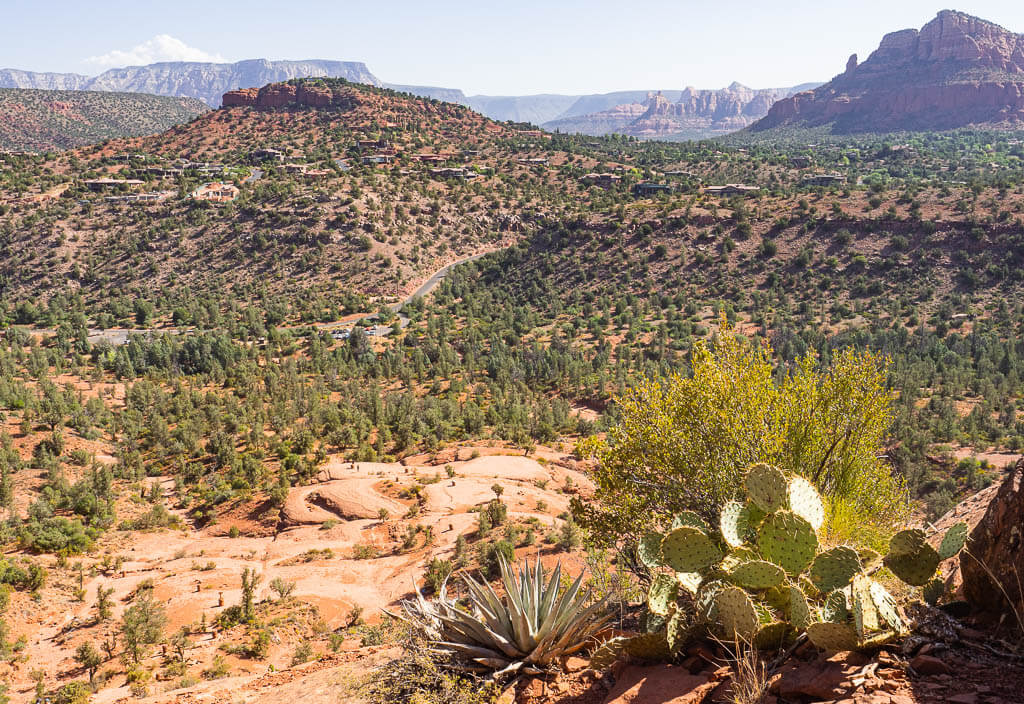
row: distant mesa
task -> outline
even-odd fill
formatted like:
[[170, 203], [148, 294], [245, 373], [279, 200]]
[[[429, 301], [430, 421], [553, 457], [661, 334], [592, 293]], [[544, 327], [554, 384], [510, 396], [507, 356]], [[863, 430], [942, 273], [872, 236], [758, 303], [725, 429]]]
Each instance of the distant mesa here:
[[751, 128], [754, 132], [783, 127], [829, 127], [837, 133], [954, 129], [969, 126], [1019, 126], [1024, 120], [1024, 35], [1013, 33], [991, 22], [956, 11], [945, 10], [919, 30], [907, 29], [885, 35], [879, 46], [863, 63], [858, 64], [856, 55], [850, 57], [845, 71], [827, 84], [777, 101], [765, 117]]

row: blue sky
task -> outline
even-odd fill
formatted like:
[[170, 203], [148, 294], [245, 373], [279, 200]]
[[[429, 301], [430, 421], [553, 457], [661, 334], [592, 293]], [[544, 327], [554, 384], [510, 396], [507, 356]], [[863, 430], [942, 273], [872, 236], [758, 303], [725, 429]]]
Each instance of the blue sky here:
[[[807, 1], [771, 3], [744, 0], [710, 1], [503, 0], [499, 2], [450, 0], [387, 1], [247, 0], [102, 0], [94, 1], [0, 0], [0, 67], [92, 74], [133, 61], [267, 58], [284, 59], [315, 58], [364, 61], [377, 77], [388, 82], [461, 88], [469, 94], [587, 93], [631, 89], [717, 88], [736, 80], [753, 87], [777, 87], [830, 78], [843, 70], [850, 52], [866, 58], [885, 32], [923, 25], [943, 6], [916, 0]], [[1024, 2], [1004, 0], [955, 7], [1024, 33]]]

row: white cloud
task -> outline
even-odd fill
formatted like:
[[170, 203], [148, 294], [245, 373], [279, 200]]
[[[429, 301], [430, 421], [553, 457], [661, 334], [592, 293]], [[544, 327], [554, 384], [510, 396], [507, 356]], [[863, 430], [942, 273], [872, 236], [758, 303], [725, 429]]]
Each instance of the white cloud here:
[[179, 39], [166, 34], [160, 34], [128, 50], [115, 49], [105, 54], [86, 58], [84, 63], [104, 68], [147, 65], [152, 63], [170, 61], [224, 62], [222, 55], [209, 53], [198, 48], [189, 46]]

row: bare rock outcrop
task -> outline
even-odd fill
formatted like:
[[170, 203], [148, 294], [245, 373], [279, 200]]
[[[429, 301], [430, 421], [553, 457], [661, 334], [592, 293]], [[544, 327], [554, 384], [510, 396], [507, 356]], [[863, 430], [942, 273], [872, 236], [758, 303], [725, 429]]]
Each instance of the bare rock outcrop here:
[[346, 108], [351, 106], [355, 100], [350, 89], [325, 84], [315, 81], [298, 81], [285, 83], [272, 83], [258, 89], [252, 88], [229, 91], [224, 94], [222, 100], [223, 107], [249, 107], [261, 110], [271, 110], [298, 107], [323, 108]]
[[1002, 482], [983, 517], [971, 533], [967, 551], [960, 557], [965, 597], [980, 611], [998, 613], [1013, 611], [1024, 615], [1024, 459], [1021, 459]]
[[945, 129], [976, 125], [1019, 125], [1024, 122], [1024, 35], [1011, 32], [998, 25], [960, 12], [945, 10], [920, 30], [910, 29], [885, 34], [877, 50], [862, 63], [851, 57], [844, 72], [823, 86], [778, 101], [751, 129], [755, 132], [783, 126], [814, 127], [832, 125], [835, 132], [856, 132]]

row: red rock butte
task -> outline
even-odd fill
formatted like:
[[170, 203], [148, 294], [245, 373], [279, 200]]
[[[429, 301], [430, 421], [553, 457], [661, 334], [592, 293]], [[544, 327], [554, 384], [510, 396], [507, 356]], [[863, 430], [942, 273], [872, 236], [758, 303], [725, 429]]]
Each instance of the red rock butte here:
[[346, 87], [332, 87], [317, 83], [308, 83], [302, 82], [297, 84], [289, 83], [274, 83], [258, 88], [251, 88], [228, 91], [223, 96], [222, 106], [226, 108], [235, 107], [250, 107], [262, 110], [280, 109], [289, 107], [340, 108], [352, 107], [355, 102], [352, 90]]
[[774, 104], [768, 114], [750, 129], [757, 131], [783, 126], [813, 127], [832, 124], [837, 132], [880, 132], [898, 130], [952, 129], [972, 125], [993, 125], [1020, 126], [1024, 121], [1024, 35], [1014, 33], [990, 22], [959, 12], [944, 10], [920, 30], [906, 29], [885, 35], [876, 51], [860, 65], [852, 55], [844, 72], [816, 90], [799, 93]]

